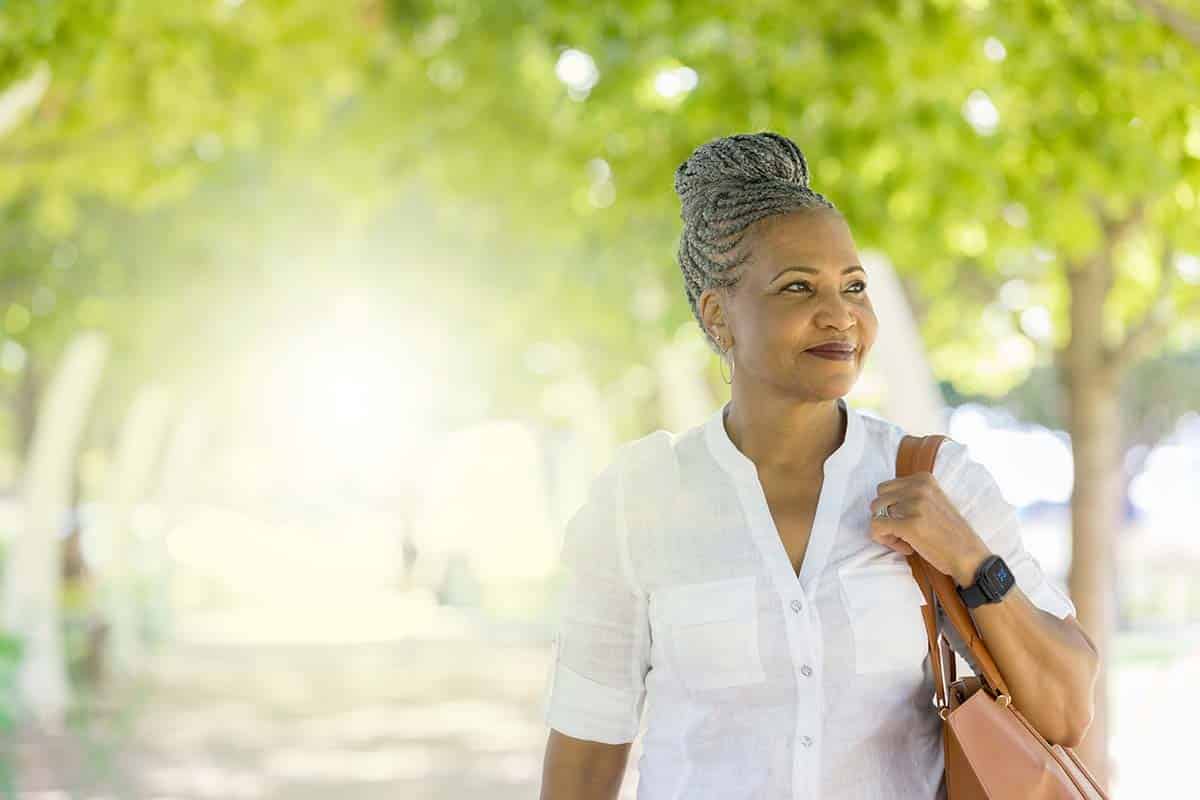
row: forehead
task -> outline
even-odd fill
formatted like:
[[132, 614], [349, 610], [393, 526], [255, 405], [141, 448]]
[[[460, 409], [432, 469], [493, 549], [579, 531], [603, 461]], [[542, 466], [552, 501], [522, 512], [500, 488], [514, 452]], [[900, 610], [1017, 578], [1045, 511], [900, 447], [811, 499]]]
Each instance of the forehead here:
[[807, 209], [768, 217], [760, 221], [753, 239], [753, 255], [749, 262], [753, 271], [773, 275], [781, 268], [795, 266], [806, 266], [824, 271], [831, 270], [839, 274], [844, 267], [858, 263], [858, 256], [849, 227], [840, 214], [828, 209]]

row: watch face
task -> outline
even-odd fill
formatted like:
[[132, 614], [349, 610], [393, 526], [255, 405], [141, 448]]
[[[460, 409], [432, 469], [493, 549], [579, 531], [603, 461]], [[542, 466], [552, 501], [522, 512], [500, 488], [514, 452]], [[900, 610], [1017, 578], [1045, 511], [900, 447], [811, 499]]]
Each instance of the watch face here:
[[984, 590], [993, 600], [998, 600], [1010, 589], [1014, 582], [1014, 577], [1003, 560], [997, 556], [993, 556], [984, 566], [980, 579], [980, 583]]

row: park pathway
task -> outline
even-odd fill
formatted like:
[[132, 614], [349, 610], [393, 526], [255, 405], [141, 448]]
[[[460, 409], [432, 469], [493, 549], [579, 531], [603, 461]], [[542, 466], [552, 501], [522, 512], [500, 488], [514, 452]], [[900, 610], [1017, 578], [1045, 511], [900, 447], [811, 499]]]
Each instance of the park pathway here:
[[460, 800], [467, 798], [527, 800], [537, 797], [546, 732], [540, 715], [550, 649], [544, 630], [479, 622], [442, 627], [456, 632], [448, 636], [411, 636], [385, 641], [334, 644], [310, 642], [184, 641], [159, 652], [138, 686], [111, 692], [63, 742], [26, 743], [19, 786], [21, 800], [396, 800]]

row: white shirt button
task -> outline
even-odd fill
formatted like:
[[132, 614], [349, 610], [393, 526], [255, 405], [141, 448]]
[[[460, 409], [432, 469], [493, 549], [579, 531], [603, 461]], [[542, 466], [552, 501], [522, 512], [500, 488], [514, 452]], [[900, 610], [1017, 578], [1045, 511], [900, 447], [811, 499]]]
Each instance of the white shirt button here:
[[810, 747], [813, 743], [813, 739], [808, 736], [804, 736], [800, 738], [800, 743], [806, 748]]
[[794, 612], [798, 613], [802, 610], [803, 606], [799, 599], [792, 599], [790, 606]]
[[809, 665], [806, 664], [801, 667], [801, 672], [805, 677], [809, 677], [812, 675], [813, 671]]

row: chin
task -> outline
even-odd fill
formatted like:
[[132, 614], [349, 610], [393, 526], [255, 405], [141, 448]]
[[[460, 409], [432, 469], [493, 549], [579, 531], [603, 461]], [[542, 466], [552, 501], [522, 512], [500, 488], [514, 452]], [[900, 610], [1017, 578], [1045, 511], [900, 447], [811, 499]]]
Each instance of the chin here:
[[833, 401], [846, 396], [852, 389], [857, 380], [847, 380], [843, 381], [830, 381], [820, 386], [816, 387], [809, 385], [797, 388], [795, 393], [810, 401]]

